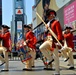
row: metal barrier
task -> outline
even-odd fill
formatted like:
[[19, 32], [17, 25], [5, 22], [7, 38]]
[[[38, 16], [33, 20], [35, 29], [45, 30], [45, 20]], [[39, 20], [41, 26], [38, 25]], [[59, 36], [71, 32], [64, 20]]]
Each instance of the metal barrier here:
[[17, 53], [16, 51], [9, 53], [8, 57], [9, 55], [9, 60], [12, 61], [20, 61], [20, 57], [18, 56], [18, 52]]

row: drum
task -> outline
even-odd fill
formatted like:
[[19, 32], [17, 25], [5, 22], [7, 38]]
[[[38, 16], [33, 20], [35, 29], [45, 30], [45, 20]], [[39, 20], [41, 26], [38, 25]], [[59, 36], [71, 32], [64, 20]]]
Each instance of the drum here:
[[18, 51], [18, 55], [20, 58], [22, 63], [25, 64], [25, 61], [29, 60], [33, 57], [29, 54], [29, 50], [28, 46], [27, 46], [25, 41], [23, 40], [25, 39], [21, 39], [17, 42], [16, 47]]
[[18, 50], [18, 54], [21, 60], [21, 62], [25, 64], [25, 61], [29, 60], [33, 57], [28, 53], [30, 52], [26, 49], [28, 48], [20, 47]]

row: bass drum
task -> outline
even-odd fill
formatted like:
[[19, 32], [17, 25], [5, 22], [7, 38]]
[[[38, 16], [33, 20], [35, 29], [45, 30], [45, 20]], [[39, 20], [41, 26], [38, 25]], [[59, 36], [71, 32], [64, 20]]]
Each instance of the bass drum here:
[[28, 48], [21, 47], [18, 51], [18, 55], [20, 58], [22, 63], [25, 64], [25, 61], [30, 60], [32, 57], [29, 53], [28, 49], [27, 51]]

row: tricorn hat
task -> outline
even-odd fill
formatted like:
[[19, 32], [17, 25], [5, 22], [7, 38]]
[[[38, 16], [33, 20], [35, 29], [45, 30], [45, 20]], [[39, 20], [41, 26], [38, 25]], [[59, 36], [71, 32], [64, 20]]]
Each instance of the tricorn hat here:
[[71, 30], [73, 28], [69, 27], [67, 27], [63, 30], [70, 29]]
[[6, 25], [2, 25], [2, 28], [6, 28], [9, 29], [11, 28]]
[[55, 10], [49, 9], [46, 11], [46, 16], [51, 16], [49, 15], [54, 14], [56, 16], [57, 15]]
[[24, 28], [32, 28], [30, 26], [26, 25], [24, 25]]

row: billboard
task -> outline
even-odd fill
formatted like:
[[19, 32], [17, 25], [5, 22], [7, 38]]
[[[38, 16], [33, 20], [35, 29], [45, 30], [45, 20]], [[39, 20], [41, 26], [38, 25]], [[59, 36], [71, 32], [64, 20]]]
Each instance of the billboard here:
[[61, 8], [69, 2], [71, 1], [69, 0], [42, 0], [43, 13], [42, 17], [43, 15], [43, 19], [46, 23], [47, 21], [46, 12], [50, 7], [50, 9], [54, 9], [56, 11], [60, 10]]
[[23, 13], [23, 9], [16, 9], [16, 14], [18, 15], [22, 15]]
[[69, 26], [73, 28], [76, 28], [76, 0], [74, 2], [64, 8], [64, 24], [65, 26]]
[[17, 21], [17, 31], [22, 31], [22, 21]]
[[70, 1], [71, 0], [55, 0], [56, 2], [56, 6], [57, 4], [58, 8], [61, 8], [62, 7]]
[[23, 0], [16, 0], [16, 3], [15, 6], [16, 4], [15, 8], [23, 8]]

